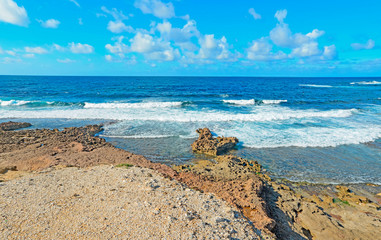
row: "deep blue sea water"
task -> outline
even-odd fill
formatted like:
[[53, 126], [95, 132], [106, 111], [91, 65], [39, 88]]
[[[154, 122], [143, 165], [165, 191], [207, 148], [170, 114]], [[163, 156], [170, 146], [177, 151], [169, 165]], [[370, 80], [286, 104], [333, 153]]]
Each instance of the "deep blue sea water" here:
[[30, 121], [35, 127], [60, 128], [95, 123], [116, 122], [107, 125], [101, 135], [117, 146], [148, 157], [153, 160], [170, 164], [187, 162], [195, 157], [190, 150], [190, 144], [197, 136], [195, 129], [208, 126], [215, 134], [238, 137], [241, 143], [235, 154], [251, 159], [256, 159], [266, 167], [274, 177], [283, 177], [297, 181], [330, 182], [366, 182], [381, 183], [381, 78], [252, 78], [230, 77], [86, 77], [0, 76], [0, 121], [13, 119]]

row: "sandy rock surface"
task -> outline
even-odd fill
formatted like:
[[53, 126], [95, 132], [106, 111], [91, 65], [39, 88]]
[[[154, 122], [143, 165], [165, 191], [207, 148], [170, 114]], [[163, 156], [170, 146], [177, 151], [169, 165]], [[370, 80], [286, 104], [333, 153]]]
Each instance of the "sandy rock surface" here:
[[65, 168], [57, 170], [46, 170], [42, 173], [29, 175], [11, 181], [0, 183], [0, 239], [230, 239], [259, 239], [252, 226], [237, 212], [222, 201], [210, 194], [204, 194], [184, 187], [176, 181], [164, 178], [153, 170], [135, 167], [130, 168], [106, 166], [99, 166], [85, 169]]

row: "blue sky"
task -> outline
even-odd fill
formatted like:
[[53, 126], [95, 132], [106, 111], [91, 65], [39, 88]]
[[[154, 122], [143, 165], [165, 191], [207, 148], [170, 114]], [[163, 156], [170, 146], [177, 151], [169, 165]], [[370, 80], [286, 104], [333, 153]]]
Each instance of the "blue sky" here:
[[289, 0], [246, 1], [156, 0], [41, 0], [37, 1], [23, 0], [0, 0], [0, 74], [63, 75], [136, 75], [239, 76], [381, 76], [381, 13], [381, 2], [377, 0], [370, 0], [362, 2], [351, 0], [321, 1]]

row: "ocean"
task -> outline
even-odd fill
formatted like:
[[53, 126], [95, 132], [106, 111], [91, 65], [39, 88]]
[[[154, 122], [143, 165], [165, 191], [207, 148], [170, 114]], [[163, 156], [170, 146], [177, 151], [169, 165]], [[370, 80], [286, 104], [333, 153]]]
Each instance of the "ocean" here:
[[105, 123], [104, 131], [99, 135], [116, 146], [138, 154], [142, 154], [151, 160], [168, 164], [178, 164], [189, 163], [196, 158], [206, 158], [191, 152], [190, 145], [197, 137], [195, 129], [205, 127], [210, 128], [215, 135], [234, 136], [240, 140], [240, 144], [232, 154], [259, 161], [274, 178], [284, 178], [294, 181], [302, 181], [324, 183], [374, 183], [381, 184], [381, 78], [272, 78], [250, 77], [66, 77], [44, 76], [0, 76], [0, 121], [27, 121], [33, 124], [33, 128], [60, 128], [97, 123]]

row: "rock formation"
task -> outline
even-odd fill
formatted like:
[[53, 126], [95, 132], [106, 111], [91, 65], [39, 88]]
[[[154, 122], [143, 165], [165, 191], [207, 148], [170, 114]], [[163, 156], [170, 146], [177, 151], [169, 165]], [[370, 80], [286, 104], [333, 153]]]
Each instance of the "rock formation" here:
[[214, 156], [220, 155], [229, 151], [234, 148], [239, 141], [236, 137], [221, 137], [213, 138], [212, 134], [208, 128], [203, 128], [205, 129], [198, 129], [196, 132], [199, 134], [199, 138], [191, 145], [194, 152], [201, 153]]
[[30, 127], [31, 125], [30, 123], [22, 122], [14, 122], [10, 121], [8, 122], [0, 123], [0, 131], [10, 131], [25, 128]]

